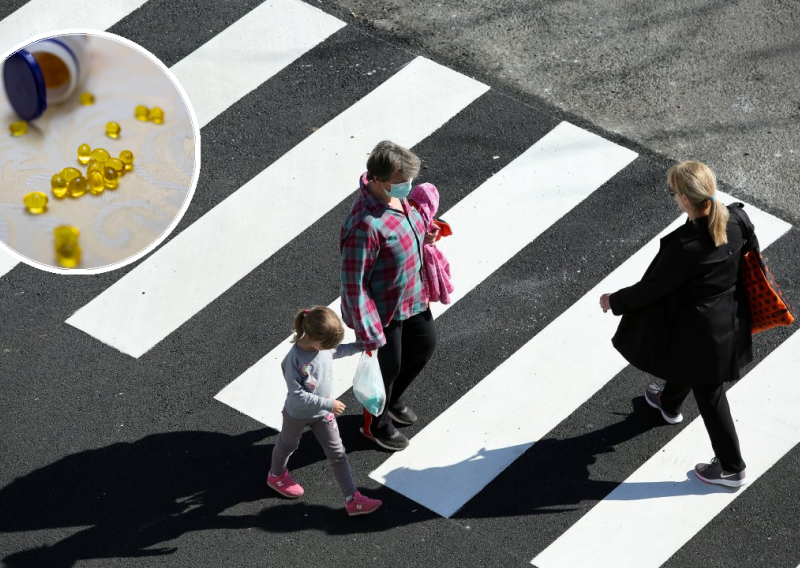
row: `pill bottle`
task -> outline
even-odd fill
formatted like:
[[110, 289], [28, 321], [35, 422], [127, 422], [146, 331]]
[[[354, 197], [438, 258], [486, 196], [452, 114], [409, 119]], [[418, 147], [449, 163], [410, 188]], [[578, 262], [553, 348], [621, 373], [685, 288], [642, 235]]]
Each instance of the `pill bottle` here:
[[42, 39], [30, 44], [9, 56], [3, 64], [3, 82], [9, 101], [16, 112], [21, 118], [28, 121], [38, 118], [45, 110], [49, 104], [57, 104], [68, 99], [82, 83], [88, 73], [87, 36], [83, 34], [70, 34]]

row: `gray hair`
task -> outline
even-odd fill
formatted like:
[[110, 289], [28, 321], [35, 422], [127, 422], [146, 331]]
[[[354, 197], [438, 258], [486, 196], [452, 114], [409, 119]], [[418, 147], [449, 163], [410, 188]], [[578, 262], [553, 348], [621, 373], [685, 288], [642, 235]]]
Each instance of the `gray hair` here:
[[378, 143], [372, 151], [367, 161], [368, 180], [375, 179], [384, 182], [388, 180], [397, 172], [401, 172], [406, 177], [413, 178], [418, 175], [421, 162], [418, 156], [404, 147], [389, 141], [383, 141]]

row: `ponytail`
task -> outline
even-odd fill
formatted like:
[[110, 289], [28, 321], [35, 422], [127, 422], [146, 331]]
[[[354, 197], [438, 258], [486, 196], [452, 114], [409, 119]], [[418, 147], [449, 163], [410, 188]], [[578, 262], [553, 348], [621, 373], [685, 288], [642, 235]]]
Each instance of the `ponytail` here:
[[305, 333], [303, 324], [308, 310], [304, 309], [297, 312], [294, 318], [294, 329], [295, 333], [293, 337], [290, 341], [292, 343], [296, 343]]
[[725, 205], [717, 201], [716, 197], [717, 191], [716, 178], [712, 170], [705, 164], [695, 161], [683, 161], [671, 167], [667, 175], [667, 183], [673, 191], [685, 195], [694, 208], [702, 211], [709, 207], [708, 220], [708, 227], [711, 238], [717, 247], [727, 243], [727, 223], [729, 219], [729, 211]]
[[726, 229], [730, 214], [726, 206], [718, 202], [717, 199], [711, 199], [711, 208], [708, 217], [708, 226], [709, 232], [716, 247], [726, 244], [728, 242]]

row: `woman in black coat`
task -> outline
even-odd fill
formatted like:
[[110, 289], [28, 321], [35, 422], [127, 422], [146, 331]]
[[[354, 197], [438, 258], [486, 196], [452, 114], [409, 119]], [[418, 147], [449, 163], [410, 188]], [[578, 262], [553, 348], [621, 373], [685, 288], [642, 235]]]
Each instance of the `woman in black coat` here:
[[687, 222], [661, 240], [659, 251], [639, 283], [612, 294], [604, 294], [600, 299], [601, 307], [623, 317], [612, 341], [616, 349], [634, 366], [666, 381], [663, 390], [654, 384], [648, 385], [645, 394], [646, 402], [660, 410], [667, 423], [676, 424], [682, 421], [681, 406], [689, 392], [693, 392], [716, 456], [709, 462], [695, 466], [696, 476], [707, 483], [736, 487], [746, 484], [745, 467], [723, 383], [739, 379], [739, 367], [752, 361], [752, 345], [748, 305], [738, 277], [742, 253], [758, 246], [753, 226], [740, 203], [727, 207], [716, 200], [716, 183], [714, 173], [702, 163], [689, 161], [676, 164], [668, 172], [669, 193], [688, 216]]

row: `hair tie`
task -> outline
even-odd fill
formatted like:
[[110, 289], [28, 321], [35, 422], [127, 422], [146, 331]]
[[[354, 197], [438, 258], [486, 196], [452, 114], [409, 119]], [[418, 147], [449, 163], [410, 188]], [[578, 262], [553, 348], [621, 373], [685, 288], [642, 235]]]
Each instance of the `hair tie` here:
[[715, 201], [715, 196], [712, 196], [708, 197], [708, 200], [712, 202]]
[[302, 310], [305, 312], [303, 313], [307, 315], [309, 312], [309, 310], [307, 309]]

